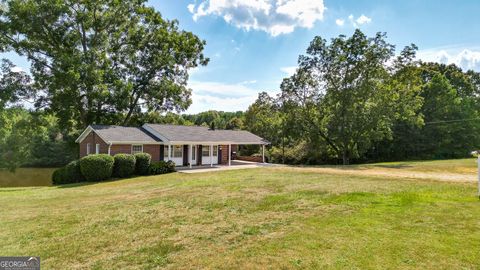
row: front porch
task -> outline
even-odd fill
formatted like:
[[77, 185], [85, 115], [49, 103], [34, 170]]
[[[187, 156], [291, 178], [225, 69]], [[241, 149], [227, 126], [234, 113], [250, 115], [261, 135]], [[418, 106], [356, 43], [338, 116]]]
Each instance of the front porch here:
[[[240, 165], [244, 166], [249, 164], [239, 162], [233, 163], [235, 158], [233, 154], [237, 152], [239, 144], [223, 143], [211, 143], [207, 144], [198, 142], [193, 143], [183, 144], [170, 143], [164, 144], [160, 149], [160, 156], [161, 160], [169, 161], [173, 161], [178, 168], [183, 169], [187, 168], [190, 169], [194, 168], [198, 169], [210, 167], [211, 168], [225, 166]], [[262, 155], [259, 160], [245, 160], [250, 161], [250, 165], [257, 163], [265, 163], [265, 144], [260, 144]]]
[[217, 164], [212, 166], [208, 165], [195, 166], [191, 167], [187, 166], [180, 166], [176, 168], [178, 172], [191, 174], [194, 173], [199, 173], [230, 170], [245, 169], [249, 169], [265, 167], [269, 167], [278, 166], [277, 164], [265, 163], [252, 162], [248, 161], [235, 160], [231, 160], [230, 164], [225, 165], [221, 165]]

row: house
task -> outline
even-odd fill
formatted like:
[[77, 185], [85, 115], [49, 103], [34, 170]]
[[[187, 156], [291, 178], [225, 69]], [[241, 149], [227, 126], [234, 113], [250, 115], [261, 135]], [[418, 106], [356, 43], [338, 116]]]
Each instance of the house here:
[[215, 164], [231, 164], [231, 153], [237, 149], [238, 145], [261, 145], [264, 154], [264, 146], [270, 143], [265, 140], [247, 131], [233, 130], [213, 130], [203, 126], [189, 126], [154, 124], [145, 124], [141, 127], [133, 127], [98, 125], [89, 125], [76, 140], [80, 147], [80, 158], [90, 154], [105, 154], [114, 155], [120, 153], [132, 154], [141, 153], [149, 153], [152, 157], [152, 161], [169, 160], [173, 161], [178, 166], [207, 165], [213, 166]]

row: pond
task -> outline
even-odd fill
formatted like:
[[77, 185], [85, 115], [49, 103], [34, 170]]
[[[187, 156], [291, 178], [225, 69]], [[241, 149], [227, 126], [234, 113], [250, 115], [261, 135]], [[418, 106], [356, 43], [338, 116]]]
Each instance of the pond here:
[[52, 186], [51, 177], [53, 172], [56, 168], [18, 168], [14, 173], [7, 171], [9, 170], [0, 169], [0, 187], [18, 187], [41, 186]]

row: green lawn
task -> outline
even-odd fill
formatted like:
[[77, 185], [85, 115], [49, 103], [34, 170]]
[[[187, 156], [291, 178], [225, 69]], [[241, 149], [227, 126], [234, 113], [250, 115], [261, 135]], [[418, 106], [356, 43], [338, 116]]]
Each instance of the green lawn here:
[[[153, 268], [186, 269], [212, 268], [217, 269], [329, 269], [480, 269], [480, 202], [476, 194], [476, 183], [470, 183], [407, 179], [390, 176], [359, 176], [338, 173], [332, 174], [321, 173], [304, 168], [261, 168], [255, 169], [196, 174], [173, 174], [91, 184], [56, 187], [14, 188], [0, 188], [1, 217], [0, 222], [0, 252], [1, 256], [16, 255], [33, 255], [41, 257], [43, 269], [149, 269]], [[433, 170], [438, 174], [443, 166], [449, 173], [449, 161], [441, 161], [437, 167], [435, 162], [417, 163], [412, 167], [403, 166], [401, 170], [417, 169], [426, 172]], [[464, 161], [466, 166], [474, 168], [469, 159]]]

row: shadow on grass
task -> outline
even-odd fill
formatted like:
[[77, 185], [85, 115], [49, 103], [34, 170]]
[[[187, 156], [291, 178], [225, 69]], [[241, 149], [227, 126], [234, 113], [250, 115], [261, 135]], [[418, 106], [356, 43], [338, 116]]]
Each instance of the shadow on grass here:
[[146, 176], [136, 175], [131, 177], [125, 178], [111, 178], [107, 180], [101, 181], [87, 181], [75, 183], [68, 184], [54, 185], [53, 186], [53, 187], [60, 188], [73, 188], [87, 186], [98, 184], [114, 182], [122, 180], [129, 180], [142, 177], [144, 177]]

